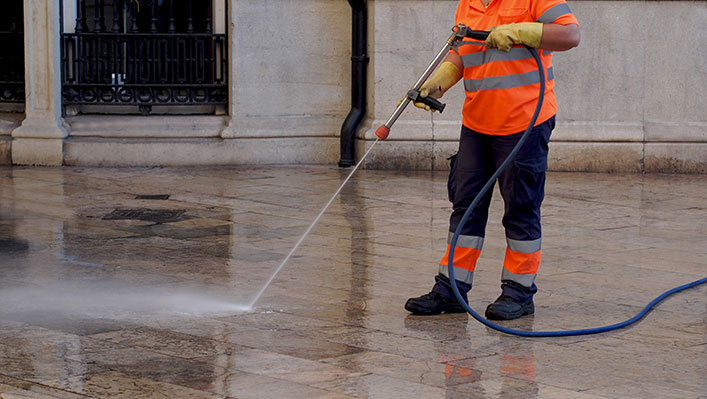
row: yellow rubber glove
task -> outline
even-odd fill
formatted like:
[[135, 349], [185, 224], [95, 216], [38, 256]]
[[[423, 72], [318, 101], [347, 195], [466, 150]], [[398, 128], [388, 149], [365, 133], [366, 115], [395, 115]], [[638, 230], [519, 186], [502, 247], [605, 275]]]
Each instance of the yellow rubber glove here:
[[[420, 97], [424, 98], [428, 96], [437, 99], [441, 98], [443, 94], [461, 79], [462, 73], [458, 67], [453, 63], [445, 60], [439, 67], [431, 77], [427, 79], [420, 89]], [[427, 105], [420, 102], [413, 102], [416, 107], [429, 111], [432, 109]]]
[[497, 26], [491, 29], [490, 33], [485, 42], [486, 47], [497, 48], [503, 51], [509, 52], [513, 44], [523, 44], [533, 48], [539, 48], [541, 43], [543, 28], [543, 24], [538, 22], [523, 22], [521, 23], [515, 23]]

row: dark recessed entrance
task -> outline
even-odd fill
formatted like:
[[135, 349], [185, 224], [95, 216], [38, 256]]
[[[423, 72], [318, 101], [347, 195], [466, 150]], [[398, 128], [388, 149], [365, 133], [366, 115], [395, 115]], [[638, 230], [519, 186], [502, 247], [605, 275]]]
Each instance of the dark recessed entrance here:
[[24, 46], [24, 35], [23, 0], [3, 0], [0, 15], [0, 41], [1, 45], [0, 58], [0, 112], [5, 111], [24, 112], [25, 93]]

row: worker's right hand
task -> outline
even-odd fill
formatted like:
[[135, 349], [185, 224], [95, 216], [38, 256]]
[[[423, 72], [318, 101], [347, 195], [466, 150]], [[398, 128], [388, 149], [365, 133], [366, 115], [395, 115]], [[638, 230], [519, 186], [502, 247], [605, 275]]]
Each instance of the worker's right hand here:
[[[420, 97], [423, 98], [430, 96], [433, 98], [437, 99], [441, 98], [444, 93], [461, 79], [462, 75], [461, 70], [453, 63], [448, 61], [444, 61], [437, 70], [420, 88]], [[414, 105], [418, 108], [430, 111], [431, 107], [421, 102], [414, 102]]]
[[497, 48], [502, 51], [509, 52], [514, 44], [522, 44], [534, 48], [539, 48], [541, 44], [544, 26], [543, 23], [535, 22], [524, 22], [501, 25], [492, 28], [485, 42], [486, 46], [492, 48]]

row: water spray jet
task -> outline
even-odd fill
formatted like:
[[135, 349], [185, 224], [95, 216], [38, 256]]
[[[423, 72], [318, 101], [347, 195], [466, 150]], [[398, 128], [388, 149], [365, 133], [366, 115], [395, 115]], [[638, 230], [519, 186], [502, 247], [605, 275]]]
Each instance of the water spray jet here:
[[346, 178], [327, 203], [319, 213], [284, 259], [276, 269], [248, 306], [248, 307], [252, 309], [287, 262], [295, 252], [317, 223], [322, 216], [345, 186], [352, 176], [363, 162], [374, 147], [378, 143], [379, 139], [376, 139]]

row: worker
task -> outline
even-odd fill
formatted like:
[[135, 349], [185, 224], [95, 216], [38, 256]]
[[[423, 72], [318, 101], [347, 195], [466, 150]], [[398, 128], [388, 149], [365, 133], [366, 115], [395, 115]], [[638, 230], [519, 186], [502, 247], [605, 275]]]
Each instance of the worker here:
[[[466, 39], [450, 52], [438, 69], [420, 88], [420, 97], [439, 98], [462, 78], [466, 96], [463, 107], [462, 124], [458, 153], [450, 157], [449, 198], [452, 204], [446, 254], [442, 258], [432, 291], [428, 294], [407, 300], [404, 308], [416, 315], [465, 312], [453, 294], [448, 273], [448, 257], [451, 240], [463, 215], [486, 182], [508, 155], [521, 137], [533, 115], [539, 96], [539, 77], [536, 63], [523, 44], [537, 49], [546, 69], [546, 86], [544, 100], [538, 119], [527, 140], [510, 166], [500, 174], [498, 181], [505, 208], [503, 219], [507, 244], [501, 279], [501, 295], [487, 307], [485, 314], [488, 319], [510, 320], [534, 313], [533, 295], [537, 292], [535, 281], [540, 263], [541, 251], [540, 207], [543, 199], [549, 140], [555, 124], [556, 104], [551, 52], [568, 50], [578, 45], [580, 40], [579, 24], [564, 0], [460, 0], [456, 12], [456, 24], [463, 24], [471, 29], [491, 31], [485, 42]], [[472, 284], [474, 271], [483, 245], [492, 190], [490, 190], [471, 213], [456, 243], [453, 260], [455, 283], [465, 301]], [[431, 107], [416, 101], [415, 106], [429, 111]]]

